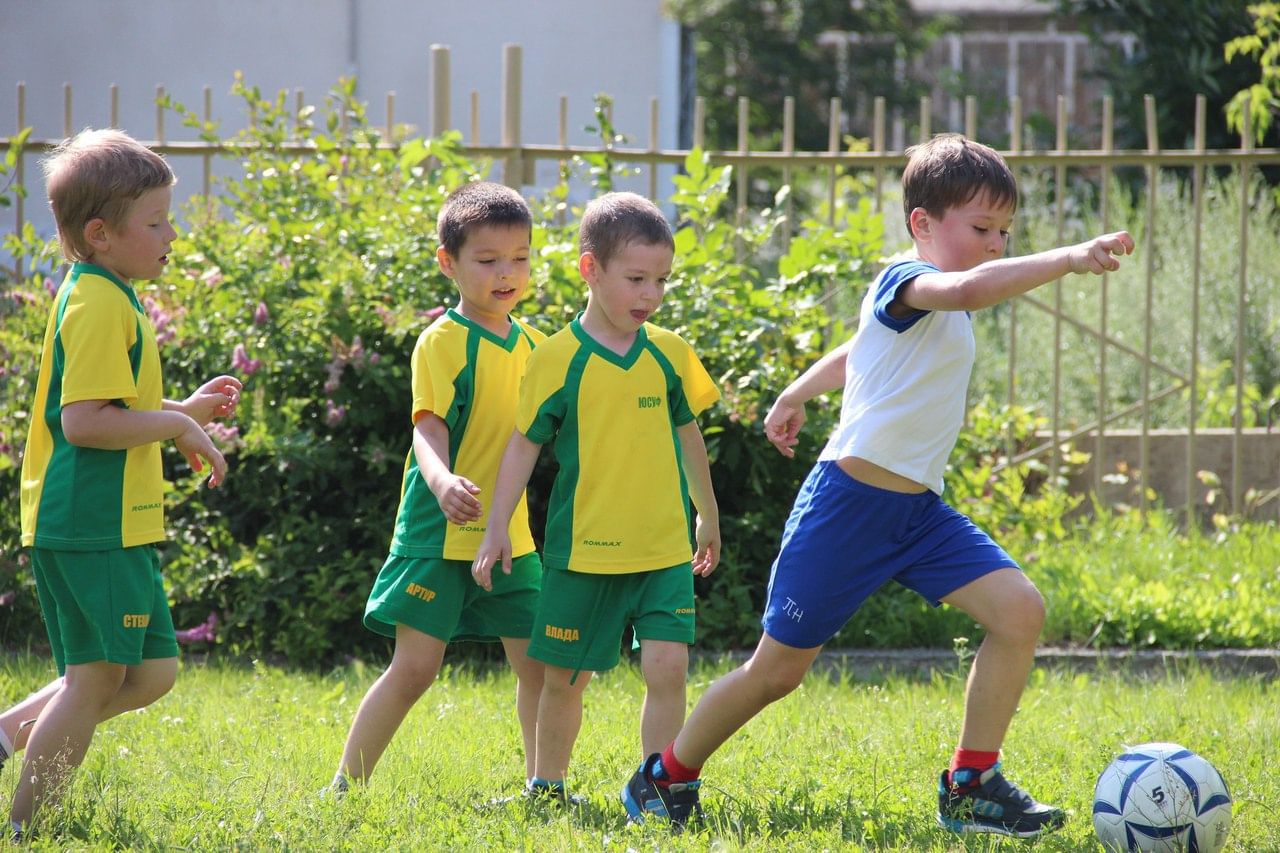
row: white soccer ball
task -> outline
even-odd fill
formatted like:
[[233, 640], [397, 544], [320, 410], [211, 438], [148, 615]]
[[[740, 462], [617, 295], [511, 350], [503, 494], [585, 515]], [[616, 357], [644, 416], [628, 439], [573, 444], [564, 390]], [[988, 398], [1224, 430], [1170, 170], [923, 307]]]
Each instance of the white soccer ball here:
[[1149, 743], [1127, 749], [1102, 772], [1095, 786], [1093, 806], [1093, 823], [1099, 839], [1108, 851], [1184, 851], [1188, 853], [1217, 853], [1225, 844], [1232, 818], [1231, 798], [1226, 783], [1212, 764], [1194, 752], [1172, 743]]

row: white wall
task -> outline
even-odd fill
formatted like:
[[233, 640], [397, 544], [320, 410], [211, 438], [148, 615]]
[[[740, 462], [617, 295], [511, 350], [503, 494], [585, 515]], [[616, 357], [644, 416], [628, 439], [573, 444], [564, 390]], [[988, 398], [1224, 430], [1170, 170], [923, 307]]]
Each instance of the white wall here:
[[[119, 85], [119, 125], [142, 140], [157, 139], [155, 91], [159, 83], [176, 99], [199, 112], [205, 84], [213, 89], [213, 115], [228, 131], [244, 125], [241, 103], [228, 93], [236, 70], [265, 93], [302, 88], [308, 102], [317, 103], [340, 76], [356, 75], [373, 123], [384, 123], [387, 91], [396, 92], [395, 120], [428, 131], [432, 43], [451, 46], [451, 124], [470, 136], [470, 92], [479, 91], [481, 144], [500, 143], [503, 43], [519, 43], [523, 49], [523, 141], [552, 144], [558, 140], [558, 97], [569, 96], [569, 143], [591, 143], [592, 97], [602, 91], [615, 97], [615, 125], [641, 146], [648, 143], [650, 97], [660, 98], [660, 147], [676, 146], [678, 97], [678, 26], [661, 15], [660, 0], [0, 0], [0, 137], [17, 130], [17, 82], [26, 83], [25, 123], [33, 127], [33, 139], [59, 139], [65, 135], [63, 83], [73, 88], [71, 131], [109, 123], [109, 85]], [[43, 191], [35, 156], [28, 157], [28, 215], [42, 225]], [[189, 193], [200, 186], [198, 162], [173, 159], [180, 176], [179, 189]], [[167, 141], [195, 138], [170, 115], [164, 123]], [[9, 214], [3, 214], [0, 232], [10, 230]]]

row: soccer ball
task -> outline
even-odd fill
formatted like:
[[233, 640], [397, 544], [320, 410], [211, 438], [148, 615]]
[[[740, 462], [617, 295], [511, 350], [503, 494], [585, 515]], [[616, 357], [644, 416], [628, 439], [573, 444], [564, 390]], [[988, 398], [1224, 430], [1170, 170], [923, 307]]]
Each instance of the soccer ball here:
[[1217, 853], [1225, 844], [1232, 818], [1231, 798], [1224, 779], [1207, 760], [1180, 745], [1169, 743], [1150, 743], [1127, 749], [1102, 772], [1095, 786], [1093, 809], [1094, 829], [1107, 851], [1185, 851], [1189, 853]]

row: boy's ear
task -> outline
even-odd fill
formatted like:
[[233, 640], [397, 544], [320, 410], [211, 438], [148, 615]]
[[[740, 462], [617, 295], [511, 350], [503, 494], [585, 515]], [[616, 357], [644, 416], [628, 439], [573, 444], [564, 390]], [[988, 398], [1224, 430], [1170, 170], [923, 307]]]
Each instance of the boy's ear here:
[[593, 253], [588, 251], [581, 254], [579, 258], [579, 271], [581, 276], [590, 284], [594, 285], [600, 273], [600, 266], [596, 257]]
[[931, 235], [931, 230], [932, 222], [929, 214], [923, 207], [916, 207], [911, 212], [909, 216], [909, 225], [913, 239], [928, 239]]
[[440, 246], [437, 250], [436, 255], [437, 261], [442, 271], [447, 277], [451, 279], [455, 278], [454, 265], [454, 260], [444, 247]]
[[95, 253], [108, 250], [110, 241], [105, 220], [100, 217], [95, 217], [84, 224], [82, 235], [85, 242]]

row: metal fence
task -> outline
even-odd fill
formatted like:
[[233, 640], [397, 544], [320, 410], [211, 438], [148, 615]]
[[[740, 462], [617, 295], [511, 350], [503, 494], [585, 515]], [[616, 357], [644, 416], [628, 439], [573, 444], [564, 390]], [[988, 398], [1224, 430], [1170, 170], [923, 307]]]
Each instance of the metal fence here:
[[[1066, 235], [1067, 181], [1084, 173], [1097, 187], [1103, 231], [1122, 226], [1110, 216], [1109, 193], [1118, 169], [1141, 170], [1146, 197], [1137, 264], [1144, 263], [1143, 292], [1131, 308], [1143, 315], [1140, 344], [1119, 339], [1108, 325], [1109, 276], [1100, 278], [1097, 318], [1086, 322], [1064, 307], [1061, 281], [1016, 299], [1008, 308], [1006, 399], [1019, 403], [1022, 311], [1038, 312], [1052, 319], [1052, 377], [1047, 406], [1048, 428], [1041, 444], [1010, 457], [1010, 463], [1041, 456], [1056, 476], [1061, 444], [1091, 439], [1094, 453], [1101, 460], [1110, 426], [1120, 420], [1138, 418], [1137, 468], [1148, 471], [1152, 404], [1181, 393], [1187, 396], [1185, 431], [1185, 491], [1189, 515], [1197, 484], [1197, 436], [1204, 193], [1206, 170], [1227, 171], [1238, 176], [1239, 193], [1235, 245], [1224, 248], [1240, 258], [1235, 299], [1234, 417], [1231, 431], [1230, 506], [1239, 508], [1245, 488], [1244, 435], [1246, 317], [1249, 301], [1250, 178], [1259, 167], [1280, 165], [1280, 148], [1255, 149], [1246, 119], [1238, 150], [1205, 149], [1206, 99], [1197, 99], [1192, 149], [1163, 150], [1156, 130], [1156, 104], [1146, 98], [1147, 147], [1142, 150], [1117, 150], [1113, 143], [1114, 112], [1109, 98], [1098, 101], [1101, 132], [1095, 148], [1068, 145], [1068, 105], [1058, 97], [1055, 147], [1049, 151], [1024, 148], [1022, 101], [1015, 97], [1008, 102], [1006, 159], [1014, 170], [1041, 170], [1051, 175], [1055, 230], [1060, 244]], [[713, 164], [732, 166], [738, 221], [748, 218], [752, 170], [767, 168], [787, 185], [800, 178], [825, 188], [826, 210], [835, 217], [838, 179], [849, 172], [867, 176], [876, 211], [906, 160], [905, 151], [887, 149], [885, 99], [875, 97], [868, 150], [846, 151], [841, 100], [830, 101], [828, 144], [826, 150], [796, 151], [794, 134], [796, 101], [788, 96], [783, 103], [780, 150], [752, 150], [748, 98], [738, 98], [737, 148], [708, 153]], [[600, 152], [605, 146], [568, 145], [569, 104], [560, 97], [558, 140], [532, 142], [521, 137], [522, 98], [521, 47], [508, 44], [504, 51], [500, 138], [496, 143], [480, 139], [481, 94], [469, 92], [465, 124], [454, 121], [448, 48], [432, 46], [429, 90], [431, 135], [462, 130], [466, 152], [501, 163], [501, 179], [516, 188], [533, 183], [537, 164]], [[1176, 364], [1154, 357], [1157, 248], [1159, 240], [1191, 241], [1189, 358]], [[1092, 341], [1096, 349], [1097, 395], [1093, 412], [1063, 416], [1061, 359], [1067, 331]], [[646, 177], [650, 197], [657, 197], [660, 167], [680, 166], [689, 151], [659, 148], [658, 99], [651, 100], [644, 147], [608, 146], [615, 162], [636, 165]], [[153, 137], [142, 141], [169, 157], [201, 159], [203, 193], [212, 191], [213, 159], [228, 149], [226, 143], [173, 140], [168, 132], [165, 107], [157, 105]], [[1175, 169], [1187, 176], [1194, 219], [1190, 233], [1160, 234], [1158, 186], [1162, 172]], [[1109, 396], [1109, 365], [1118, 354], [1140, 362], [1141, 388], [1136, 401], [1117, 408]], [[977, 138], [977, 98], [967, 97], [962, 127], [934, 127], [934, 104], [921, 98], [914, 136], [922, 140], [941, 130], [956, 130]], [[385, 145], [396, 146], [404, 132], [395, 126], [395, 93], [385, 99]], [[696, 99], [693, 112], [692, 145], [704, 148], [704, 100]], [[780, 239], [783, 250], [792, 237], [794, 196], [789, 194]], [[64, 135], [73, 133], [73, 91], [64, 89]], [[19, 84], [15, 127], [25, 127], [25, 90]], [[60, 140], [28, 139], [26, 149], [43, 152]], [[109, 91], [111, 123], [117, 122], [119, 93], [113, 86]], [[26, 217], [21, 196], [14, 203], [15, 226], [20, 229]], [[1104, 493], [1102, 464], [1094, 466], [1094, 491]], [[210, 88], [205, 86], [203, 119], [212, 120]], [[23, 159], [18, 158], [15, 179], [19, 185], [27, 181]], [[300, 113], [306, 96], [299, 90], [293, 93]], [[12, 146], [12, 138], [0, 138], [0, 151]], [[301, 155], [312, 149], [300, 142], [295, 150]], [[1139, 499], [1145, 509], [1148, 489], [1143, 487]], [[1274, 241], [1274, 231], [1259, 238]]]

